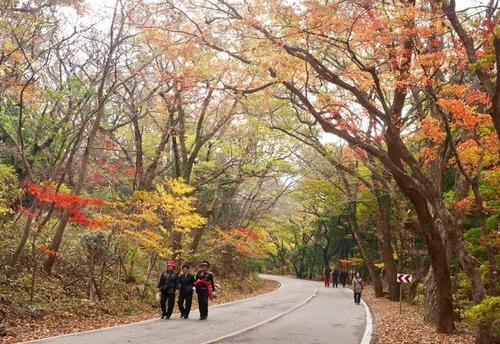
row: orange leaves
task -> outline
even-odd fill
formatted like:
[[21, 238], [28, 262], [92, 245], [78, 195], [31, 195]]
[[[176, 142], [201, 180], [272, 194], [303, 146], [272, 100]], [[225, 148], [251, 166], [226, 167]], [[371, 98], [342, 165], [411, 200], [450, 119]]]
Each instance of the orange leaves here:
[[472, 199], [468, 198], [464, 198], [464, 199], [458, 201], [454, 203], [455, 208], [464, 212], [467, 212], [472, 208], [473, 204]]
[[[499, 148], [498, 137], [494, 131], [481, 142], [471, 139], [465, 140], [457, 145], [457, 150], [463, 165], [469, 171], [475, 170], [480, 161], [483, 168], [488, 168], [498, 164], [498, 154]], [[454, 162], [453, 158], [450, 162]]]
[[[489, 98], [486, 93], [478, 89], [472, 88], [468, 85], [460, 84], [445, 85], [440, 92], [441, 97], [437, 102], [437, 104], [448, 119], [451, 130], [460, 133], [460, 141], [456, 143], [458, 155], [461, 161], [463, 166], [468, 173], [476, 173], [479, 164], [484, 169], [498, 164], [498, 153], [499, 145], [496, 133], [492, 129], [491, 117], [481, 112], [489, 103]], [[451, 165], [457, 163], [455, 156], [449, 162]]]
[[446, 58], [446, 56], [444, 52], [440, 51], [436, 52], [424, 54], [420, 54], [417, 58], [419, 64], [424, 67], [429, 68], [433, 68], [432, 71], [433, 71], [441, 66]]
[[445, 133], [441, 128], [439, 120], [431, 116], [428, 116], [421, 121], [421, 135], [435, 143], [440, 144], [444, 141], [445, 137]]
[[245, 227], [240, 227], [242, 228], [237, 229], [237, 233], [243, 238], [249, 238], [254, 240], [258, 240], [259, 239], [259, 235], [253, 230], [249, 228]]
[[425, 147], [421, 148], [418, 155], [424, 159], [424, 163], [425, 165], [429, 165], [430, 163], [431, 162], [435, 160], [437, 156], [437, 148], [436, 148]]
[[441, 92], [440, 96], [448, 96], [463, 97], [465, 94], [468, 88], [468, 86], [464, 84], [449, 84], [443, 86]]
[[476, 114], [473, 107], [469, 106], [464, 100], [454, 99], [438, 99], [438, 104], [445, 112], [453, 115], [455, 120], [454, 126], [463, 127], [467, 129], [473, 129], [477, 124], [477, 119]]
[[421, 148], [419, 152], [419, 156], [423, 158], [426, 165], [427, 165], [432, 161], [436, 159], [438, 149], [445, 139], [446, 135], [444, 131], [441, 127], [441, 124], [439, 120], [431, 116], [427, 116], [421, 121], [421, 125], [420, 129], [414, 137], [419, 141], [426, 141], [427, 145]]
[[452, 116], [451, 124], [452, 128], [462, 128], [471, 131], [475, 129], [478, 124], [478, 119], [482, 114], [478, 111], [478, 107], [488, 104], [489, 99], [486, 93], [480, 90], [468, 88], [469, 86], [461, 84], [444, 86], [440, 94], [443, 97], [437, 101], [440, 108], [447, 114]]
[[229, 245], [233, 247], [237, 252], [243, 256], [250, 256], [256, 252], [256, 248], [255, 245], [259, 243], [261, 239], [257, 232], [253, 229], [245, 227], [239, 228], [234, 228], [227, 231], [218, 230], [219, 244], [222, 245]]
[[363, 161], [367, 158], [367, 154], [366, 151], [354, 145], [348, 145], [347, 147], [343, 147], [342, 152], [342, 157], [343, 159], [352, 161], [355, 160], [359, 160]]
[[45, 247], [38, 247], [38, 251], [48, 256], [53, 256], [55, 257], [60, 255], [61, 254], [57, 252], [49, 249]]
[[488, 104], [489, 100], [489, 98], [486, 92], [481, 91], [478, 89], [473, 89], [468, 91], [465, 95], [465, 100], [469, 103], [477, 103], [483, 105], [484, 105]]

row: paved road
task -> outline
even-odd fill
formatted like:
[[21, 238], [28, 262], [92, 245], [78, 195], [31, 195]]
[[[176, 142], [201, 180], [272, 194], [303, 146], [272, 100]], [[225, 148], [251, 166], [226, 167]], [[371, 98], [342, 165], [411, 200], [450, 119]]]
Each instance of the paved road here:
[[246, 343], [264, 343], [268, 344], [281, 343], [319, 344], [323, 343], [359, 344], [364, 334], [367, 321], [364, 305], [354, 305], [351, 291], [347, 289], [325, 288], [319, 283], [278, 276], [266, 276], [280, 282], [282, 286], [277, 290], [264, 295], [233, 303], [214, 307], [209, 310], [209, 317], [207, 321], [197, 321], [197, 311], [191, 314], [193, 319], [185, 320], [177, 319], [165, 320], [155, 319], [128, 325], [35, 341], [32, 343], [81, 344], [112, 344], [123, 343], [144, 344], [165, 343], [174, 344], [229, 343], [233, 344]]

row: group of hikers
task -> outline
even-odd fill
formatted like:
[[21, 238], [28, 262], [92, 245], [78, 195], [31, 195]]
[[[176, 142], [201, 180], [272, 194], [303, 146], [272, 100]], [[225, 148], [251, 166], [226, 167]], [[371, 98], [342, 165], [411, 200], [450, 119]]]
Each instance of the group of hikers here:
[[[175, 305], [176, 293], [178, 289], [179, 293], [177, 304], [180, 312], [180, 318], [184, 319], [188, 319], [191, 308], [193, 295], [196, 290], [200, 316], [200, 320], [206, 320], [208, 316], [208, 300], [213, 299], [216, 295], [214, 280], [213, 275], [209, 270], [210, 265], [208, 261], [204, 260], [200, 265], [200, 269], [195, 276], [190, 272], [190, 268], [188, 264], [182, 265], [181, 274], [176, 271], [176, 260], [168, 260], [167, 264], [167, 268], [161, 275], [157, 287], [162, 314], [160, 319], [170, 319]], [[344, 289], [350, 276], [350, 278], [354, 294], [354, 302], [359, 305], [361, 300], [361, 293], [364, 287], [362, 279], [359, 272], [349, 271], [344, 267], [336, 267], [334, 270], [327, 266], [324, 271], [324, 279], [325, 287], [330, 287], [331, 282], [333, 287], [337, 288], [340, 283]]]
[[331, 282], [333, 287], [337, 288], [340, 283], [344, 289], [350, 276], [350, 278], [354, 295], [354, 302], [359, 305], [361, 301], [361, 293], [364, 288], [363, 281], [359, 273], [352, 270], [349, 273], [345, 267], [336, 267], [334, 270], [329, 267], [324, 268], [324, 279], [325, 287], [329, 288]]
[[189, 264], [184, 264], [181, 269], [183, 271], [179, 274], [176, 270], [176, 260], [168, 260], [167, 265], [167, 269], [162, 273], [156, 289], [160, 295], [161, 319], [170, 319], [175, 305], [176, 291], [179, 290], [178, 307], [181, 315], [180, 319], [188, 319], [192, 303], [193, 294], [196, 290], [200, 315], [200, 320], [206, 320], [208, 316], [208, 300], [214, 298], [216, 294], [213, 274], [208, 270], [210, 265], [208, 261], [204, 260], [200, 265], [200, 269], [196, 275], [191, 274]]

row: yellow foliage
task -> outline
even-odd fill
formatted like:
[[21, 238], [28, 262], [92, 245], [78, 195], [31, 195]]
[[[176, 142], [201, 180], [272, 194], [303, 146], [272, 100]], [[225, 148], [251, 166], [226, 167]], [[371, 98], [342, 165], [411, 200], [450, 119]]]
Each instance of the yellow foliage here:
[[120, 230], [125, 239], [132, 240], [144, 249], [155, 252], [165, 257], [172, 253], [169, 248], [168, 237], [173, 231], [188, 232], [204, 225], [208, 221], [198, 214], [192, 204], [195, 199], [187, 196], [193, 189], [181, 180], [167, 178], [160, 184], [156, 185], [154, 191], [136, 191], [129, 199], [111, 204], [115, 212], [111, 215], [104, 216], [100, 219], [109, 226]]

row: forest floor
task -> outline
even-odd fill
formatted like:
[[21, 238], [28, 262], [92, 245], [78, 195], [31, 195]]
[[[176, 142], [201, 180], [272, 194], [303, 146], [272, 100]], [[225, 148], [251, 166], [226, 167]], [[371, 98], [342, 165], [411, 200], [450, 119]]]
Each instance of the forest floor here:
[[423, 316], [418, 311], [417, 307], [404, 302], [401, 316], [399, 313], [399, 303], [391, 301], [385, 298], [375, 298], [373, 289], [370, 287], [364, 290], [362, 296], [364, 300], [369, 306], [374, 319], [374, 324], [373, 343], [378, 344], [390, 344], [394, 343], [401, 344], [473, 344], [475, 339], [468, 329], [457, 323], [457, 333], [452, 335], [448, 335], [437, 333], [435, 327], [423, 321]]
[[[42, 314], [35, 316], [36, 310], [32, 309], [27, 310], [28, 306], [19, 302], [2, 302], [2, 306], [6, 313], [8, 325], [7, 336], [0, 338], [0, 343], [13, 343], [71, 333], [131, 323], [154, 318], [160, 315], [159, 306], [154, 302], [140, 302], [136, 299], [130, 300], [122, 299], [120, 302], [130, 304], [125, 308], [121, 305], [116, 305], [117, 299], [112, 299], [107, 302], [91, 302], [84, 299], [77, 301], [73, 299], [59, 299], [52, 300], [59, 305], [66, 303], [66, 312], [59, 309], [45, 309]], [[217, 297], [211, 304], [221, 304], [262, 294], [269, 292], [279, 287], [279, 283], [270, 280], [251, 278], [252, 282], [240, 286], [234, 279], [220, 280], [216, 282], [222, 287], [218, 292]], [[196, 296], [193, 301], [193, 316], [197, 316]], [[178, 313], [176, 305], [173, 317]], [[112, 293], [119, 296], [121, 293]]]

